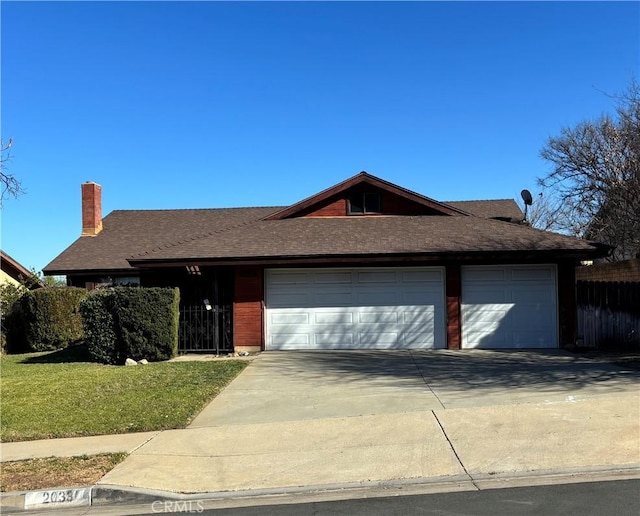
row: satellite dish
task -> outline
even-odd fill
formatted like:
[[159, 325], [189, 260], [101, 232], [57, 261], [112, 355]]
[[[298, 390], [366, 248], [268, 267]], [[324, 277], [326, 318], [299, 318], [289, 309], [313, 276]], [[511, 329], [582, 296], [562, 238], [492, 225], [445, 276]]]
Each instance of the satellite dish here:
[[527, 210], [528, 206], [532, 205], [533, 200], [532, 197], [531, 192], [526, 189], [525, 189], [521, 191], [521, 196], [525, 205], [525, 208], [523, 222], [527, 222]]

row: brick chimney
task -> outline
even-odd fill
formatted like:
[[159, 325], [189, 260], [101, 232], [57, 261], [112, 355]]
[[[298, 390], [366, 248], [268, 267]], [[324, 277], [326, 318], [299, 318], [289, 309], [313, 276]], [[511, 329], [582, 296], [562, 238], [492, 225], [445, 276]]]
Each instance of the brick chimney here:
[[96, 236], [102, 229], [102, 223], [101, 188], [99, 184], [92, 182], [87, 182], [81, 185], [82, 197], [82, 236]]

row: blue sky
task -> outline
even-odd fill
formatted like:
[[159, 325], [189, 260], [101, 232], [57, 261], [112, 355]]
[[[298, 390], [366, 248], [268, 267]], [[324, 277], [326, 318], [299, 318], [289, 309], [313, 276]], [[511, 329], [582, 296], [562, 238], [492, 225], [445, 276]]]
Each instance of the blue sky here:
[[547, 138], [562, 128], [613, 110], [610, 95], [623, 91], [633, 77], [640, 77], [640, 4], [634, 2], [97, 2], [1, 2], [2, 138], [15, 138], [8, 170], [22, 180], [26, 195], [3, 202], [1, 248], [26, 266], [40, 270], [80, 235], [80, 183], [91, 180], [103, 185], [103, 214], [116, 209], [149, 209], [289, 205], [364, 170], [387, 180], [439, 200], [518, 198], [521, 188], [536, 190], [535, 180], [549, 169], [538, 155]]

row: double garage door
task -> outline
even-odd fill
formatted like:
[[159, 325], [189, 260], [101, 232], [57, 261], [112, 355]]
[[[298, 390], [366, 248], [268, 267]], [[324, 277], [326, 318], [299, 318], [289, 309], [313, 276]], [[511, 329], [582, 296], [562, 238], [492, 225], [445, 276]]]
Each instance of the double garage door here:
[[[446, 347], [445, 284], [444, 267], [388, 268], [271, 269], [265, 272], [266, 346], [269, 350], [307, 349], [430, 349]], [[462, 268], [462, 347], [467, 348], [510, 348], [557, 347], [555, 266], [550, 265], [536, 266], [501, 266], [489, 267], [471, 266]]]
[[266, 271], [266, 348], [271, 350], [304, 349], [388, 349], [444, 347], [444, 270], [440, 268], [416, 268], [303, 269], [287, 270], [275, 269]]

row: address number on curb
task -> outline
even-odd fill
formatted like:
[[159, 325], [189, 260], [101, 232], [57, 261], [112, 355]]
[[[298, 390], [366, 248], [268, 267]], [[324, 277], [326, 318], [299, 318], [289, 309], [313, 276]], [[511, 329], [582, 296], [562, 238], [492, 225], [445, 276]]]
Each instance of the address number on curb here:
[[61, 506], [71, 506], [90, 505], [91, 499], [91, 488], [79, 488], [75, 489], [53, 490], [36, 491], [30, 492], [25, 494], [25, 498], [24, 505], [25, 509], [31, 508]]

